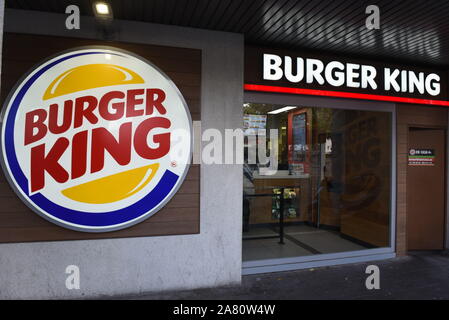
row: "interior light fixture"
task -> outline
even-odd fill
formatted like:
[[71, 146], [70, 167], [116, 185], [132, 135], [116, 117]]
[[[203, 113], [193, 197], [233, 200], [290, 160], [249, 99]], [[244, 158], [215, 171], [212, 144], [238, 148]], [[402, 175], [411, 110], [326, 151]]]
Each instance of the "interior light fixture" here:
[[268, 112], [268, 114], [277, 114], [290, 110], [297, 108], [296, 106], [285, 106], [287, 107], [283, 107], [279, 109], [278, 109]]

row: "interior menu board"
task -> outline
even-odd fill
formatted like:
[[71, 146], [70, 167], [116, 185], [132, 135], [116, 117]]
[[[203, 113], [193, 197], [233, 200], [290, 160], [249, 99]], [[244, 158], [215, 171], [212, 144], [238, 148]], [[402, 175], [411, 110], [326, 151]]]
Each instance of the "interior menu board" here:
[[408, 159], [408, 165], [411, 166], [434, 166], [435, 156], [435, 154], [434, 149], [413, 149], [413, 148], [409, 150]]
[[302, 162], [306, 161], [306, 114], [304, 113], [293, 116], [292, 127], [293, 148], [292, 159], [293, 161]]
[[265, 133], [267, 117], [266, 115], [261, 115], [245, 114], [243, 118], [244, 122], [244, 127], [243, 125], [245, 135], [265, 135]]

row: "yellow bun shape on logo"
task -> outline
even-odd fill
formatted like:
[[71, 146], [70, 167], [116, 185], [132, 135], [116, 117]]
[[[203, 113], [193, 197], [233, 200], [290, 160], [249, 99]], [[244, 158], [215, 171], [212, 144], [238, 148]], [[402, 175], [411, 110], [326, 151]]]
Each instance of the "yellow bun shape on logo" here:
[[55, 78], [46, 90], [43, 96], [43, 100], [46, 100], [75, 92], [107, 86], [144, 83], [144, 80], [135, 72], [124, 67], [110, 64], [87, 64], [70, 69]]
[[62, 191], [62, 194], [73, 200], [85, 203], [98, 204], [110, 203], [124, 199], [136, 193], [145, 187], [152, 179], [156, 173], [159, 166], [158, 162], [150, 165], [130, 170], [95, 180], [66, 189]]

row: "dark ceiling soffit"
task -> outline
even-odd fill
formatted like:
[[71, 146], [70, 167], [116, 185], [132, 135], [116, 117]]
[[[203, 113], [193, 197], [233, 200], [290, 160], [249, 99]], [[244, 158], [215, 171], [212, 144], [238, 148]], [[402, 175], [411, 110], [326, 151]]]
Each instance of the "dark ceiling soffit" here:
[[[113, 9], [115, 19], [148, 22], [230, 32], [243, 33], [247, 44], [277, 48], [323, 52], [367, 59], [445, 68], [449, 68], [449, 0], [416, 0], [412, 1], [370, 0], [243, 0], [239, 1], [233, 0], [108, 0]], [[65, 7], [72, 4], [78, 5], [83, 15], [92, 15], [92, 0], [6, 0], [6, 8], [65, 13]], [[365, 8], [372, 4], [378, 5], [381, 12], [381, 30], [368, 30], [365, 26]]]

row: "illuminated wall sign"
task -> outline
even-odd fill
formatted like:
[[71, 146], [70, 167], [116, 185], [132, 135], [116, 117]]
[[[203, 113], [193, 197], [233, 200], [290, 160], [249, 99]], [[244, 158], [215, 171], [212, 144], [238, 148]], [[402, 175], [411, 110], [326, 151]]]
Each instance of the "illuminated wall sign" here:
[[[359, 88], [375, 90], [378, 89], [378, 80], [377, 75], [379, 72], [377, 68], [371, 65], [367, 65], [352, 63], [344, 63], [337, 61], [332, 61], [326, 64], [322, 61], [318, 59], [306, 59], [299, 57], [293, 58], [289, 56], [282, 57], [274, 54], [263, 54], [263, 80], [279, 80], [285, 77], [289, 82], [296, 83], [305, 82], [309, 84], [315, 82], [321, 85], [328, 84], [335, 87], [345, 86], [349, 88]], [[434, 73], [425, 74], [424, 72], [414, 73], [416, 72], [408, 70], [392, 69], [386, 67], [382, 69], [384, 75], [383, 88], [386, 91], [403, 92], [424, 94], [426, 93], [436, 97], [441, 93], [440, 82], [440, 76]]]
[[188, 170], [191, 152], [191, 119], [185, 100], [171, 80], [155, 66], [139, 57], [121, 50], [101, 47], [93, 48], [88, 47], [73, 50], [49, 59], [30, 72], [16, 87], [7, 99], [4, 109], [1, 135], [3, 168], [11, 184], [24, 202], [39, 215], [61, 226], [79, 231], [100, 232], [122, 229], [151, 216], [167, 203], [181, 185]]
[[[342, 59], [295, 54], [290, 52], [280, 52], [273, 50], [266, 51], [260, 48], [246, 47], [245, 52], [245, 90], [280, 92], [354, 98], [361, 99], [395, 101], [399, 102], [424, 103], [449, 106], [447, 90], [447, 72], [374, 63], [358, 62], [351, 59]], [[277, 89], [277, 87], [288, 88], [293, 90]]]

